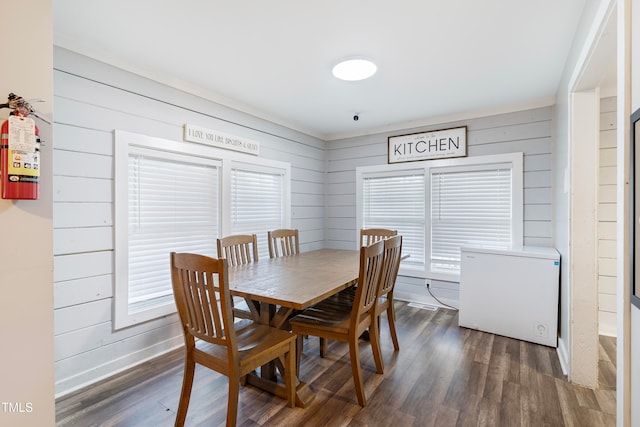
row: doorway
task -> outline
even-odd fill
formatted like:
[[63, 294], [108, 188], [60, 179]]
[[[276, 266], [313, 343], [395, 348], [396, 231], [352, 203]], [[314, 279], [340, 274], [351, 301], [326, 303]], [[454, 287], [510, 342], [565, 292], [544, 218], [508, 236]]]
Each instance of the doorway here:
[[[616, 238], [617, 220], [616, 201], [617, 197], [616, 148], [617, 137], [616, 84], [616, 7], [612, 7], [593, 43], [581, 69], [571, 84], [570, 117], [571, 218], [570, 232], [571, 238], [570, 250], [571, 256], [570, 315], [571, 331], [569, 380], [591, 388], [597, 388], [599, 383], [607, 383], [607, 387], [615, 387], [616, 291], [617, 249]], [[610, 381], [612, 369], [614, 381]], [[614, 354], [612, 361], [608, 354]]]

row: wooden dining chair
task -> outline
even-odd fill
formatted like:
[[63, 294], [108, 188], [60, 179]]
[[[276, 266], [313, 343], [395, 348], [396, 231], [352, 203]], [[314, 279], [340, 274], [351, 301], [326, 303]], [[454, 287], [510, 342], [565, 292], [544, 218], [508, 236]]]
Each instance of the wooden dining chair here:
[[[250, 263], [258, 261], [258, 247], [256, 234], [236, 234], [217, 239], [217, 252], [218, 258], [223, 258], [227, 259], [230, 266], [236, 266]], [[258, 311], [253, 303], [245, 301], [237, 296], [232, 302], [235, 318], [254, 319], [258, 318]]]
[[299, 242], [299, 233], [297, 229], [277, 229], [275, 230], [268, 231], [268, 240], [269, 254], [270, 258], [276, 258], [282, 256], [288, 256], [295, 255], [300, 253]]
[[[384, 255], [384, 243], [380, 241], [368, 246], [362, 247], [360, 251], [360, 262], [357, 291], [352, 305], [335, 304], [330, 300], [325, 300], [311, 307], [304, 310], [290, 320], [292, 331], [298, 335], [298, 368], [301, 351], [301, 335], [307, 335], [336, 340], [348, 343], [353, 377], [358, 401], [363, 408], [366, 404], [359, 353], [358, 339], [362, 332], [370, 328], [376, 329], [377, 325], [375, 321], [375, 308], [377, 301], [377, 288], [382, 270]], [[379, 333], [375, 329], [370, 334], [370, 341], [377, 372], [381, 374], [383, 370], [381, 353], [378, 339]]]
[[[360, 230], [360, 246], [367, 246], [378, 241], [397, 235], [397, 230], [378, 228], [364, 228]], [[351, 304], [355, 295], [356, 287], [350, 287], [331, 297], [334, 302], [339, 302], [347, 304]], [[326, 339], [320, 337], [319, 346], [319, 352], [322, 358], [326, 352], [328, 344]], [[368, 339], [368, 331], [365, 331], [362, 336], [363, 338]]]
[[397, 235], [397, 230], [388, 229], [380, 228], [370, 228], [366, 229], [360, 229], [360, 245], [367, 246], [373, 243], [387, 238], [393, 236]]
[[227, 272], [228, 260], [211, 258], [203, 255], [173, 252], [171, 256], [171, 273], [174, 296], [182, 326], [185, 343], [185, 358], [183, 382], [175, 424], [181, 427], [185, 422], [197, 363], [229, 377], [229, 389], [226, 426], [236, 426], [240, 381], [242, 377], [259, 367], [277, 359], [283, 363], [283, 375], [289, 407], [295, 407], [295, 334], [266, 325], [253, 322], [244, 323], [240, 329], [236, 330], [233, 317]]
[[384, 260], [383, 267], [378, 288], [378, 302], [376, 306], [376, 320], [379, 326], [382, 313], [386, 312], [391, 336], [394, 348], [397, 352], [399, 349], [399, 345], [395, 325], [395, 313], [393, 297], [393, 293], [400, 265], [402, 248], [402, 236], [399, 235], [390, 237], [384, 240]]
[[[384, 239], [384, 260], [378, 288], [378, 302], [376, 306], [376, 313], [377, 331], [380, 332], [380, 322], [382, 313], [386, 312], [393, 345], [395, 350], [399, 352], [399, 345], [395, 325], [395, 310], [394, 306], [393, 293], [397, 277], [402, 256], [402, 236], [398, 235]], [[349, 306], [353, 303], [357, 288], [350, 287], [331, 297], [333, 304], [339, 304]], [[327, 351], [327, 345], [326, 340], [320, 339], [320, 354], [322, 358]], [[364, 331], [363, 336], [370, 339], [368, 331]]]
[[[378, 228], [364, 228], [360, 230], [360, 246], [367, 246], [378, 241], [397, 235], [397, 230]], [[334, 300], [346, 304], [351, 304], [355, 295], [356, 287], [350, 287], [340, 292], [331, 298]], [[322, 358], [326, 351], [328, 345], [325, 339], [321, 338], [319, 345], [319, 351]], [[364, 331], [362, 338], [369, 339], [368, 331]]]

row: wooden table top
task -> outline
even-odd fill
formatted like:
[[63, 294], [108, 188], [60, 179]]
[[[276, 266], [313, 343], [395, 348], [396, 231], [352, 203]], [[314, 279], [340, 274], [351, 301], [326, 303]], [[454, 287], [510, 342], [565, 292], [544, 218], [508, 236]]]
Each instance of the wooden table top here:
[[322, 249], [291, 256], [269, 259], [262, 259], [255, 263], [247, 264], [228, 268], [229, 286], [231, 294], [274, 305], [300, 310], [315, 304], [332, 295], [356, 283], [359, 271], [359, 251], [326, 249]]

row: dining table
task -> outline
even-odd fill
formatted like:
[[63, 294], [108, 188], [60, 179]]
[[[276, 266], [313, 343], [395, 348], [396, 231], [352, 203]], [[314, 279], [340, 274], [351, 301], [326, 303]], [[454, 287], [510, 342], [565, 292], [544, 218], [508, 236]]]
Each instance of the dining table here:
[[[288, 319], [298, 311], [309, 307], [357, 283], [359, 271], [359, 250], [319, 249], [285, 257], [271, 258], [252, 263], [235, 266], [228, 268], [229, 288], [232, 296], [244, 298], [252, 313], [255, 321], [283, 329], [288, 329]], [[286, 396], [284, 386], [276, 379], [276, 365], [272, 363], [261, 367], [259, 376], [254, 374], [247, 377], [247, 383], [282, 397]], [[296, 391], [296, 406], [305, 407], [316, 397], [305, 383], [298, 380]]]

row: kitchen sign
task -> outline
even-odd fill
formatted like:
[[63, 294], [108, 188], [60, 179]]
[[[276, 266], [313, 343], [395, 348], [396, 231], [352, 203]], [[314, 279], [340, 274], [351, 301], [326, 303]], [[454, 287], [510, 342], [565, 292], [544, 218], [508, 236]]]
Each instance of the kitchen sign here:
[[240, 137], [235, 136], [216, 131], [195, 126], [188, 124], [184, 124], [184, 140], [230, 150], [242, 152], [255, 155], [259, 155], [259, 142]]
[[419, 133], [389, 137], [388, 140], [388, 164], [395, 163], [427, 160], [466, 156], [466, 134], [467, 128], [464, 126], [456, 128], [423, 132]]

